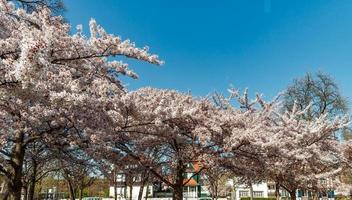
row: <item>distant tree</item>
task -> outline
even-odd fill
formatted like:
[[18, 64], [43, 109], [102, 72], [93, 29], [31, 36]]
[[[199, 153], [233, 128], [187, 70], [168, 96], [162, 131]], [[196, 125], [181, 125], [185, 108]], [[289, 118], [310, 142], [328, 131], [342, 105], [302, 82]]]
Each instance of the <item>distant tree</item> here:
[[227, 169], [223, 168], [220, 164], [215, 164], [214, 162], [214, 165], [212, 165], [204, 170], [205, 180], [204, 178], [204, 183], [210, 193], [213, 200], [217, 200], [219, 196], [223, 196], [228, 188], [227, 184], [231, 177], [231, 175]]
[[322, 114], [326, 114], [332, 118], [336, 116], [341, 114], [345, 114], [348, 110], [347, 102], [346, 98], [342, 95], [338, 86], [334, 80], [328, 75], [320, 72], [314, 74], [307, 73], [304, 77], [294, 80], [292, 85], [289, 86], [283, 96], [284, 98], [284, 109], [291, 111], [295, 104], [302, 110], [311, 104], [311, 107], [303, 117], [308, 120], [311, 120], [318, 117]]
[[352, 132], [351, 128], [346, 128], [342, 130], [342, 136], [343, 140], [347, 141], [352, 139]]
[[70, 199], [72, 200], [76, 199], [77, 195], [80, 200], [83, 198], [83, 191], [94, 183], [98, 176], [98, 169], [96, 164], [85, 152], [78, 148], [70, 152], [66, 151], [64, 156], [62, 153], [58, 153], [56, 159], [58, 159], [58, 163], [62, 177], [66, 180], [68, 188]]
[[29, 200], [33, 200], [35, 198], [35, 194], [36, 184], [52, 172], [59, 170], [55, 161], [52, 157], [51, 153], [47, 147], [42, 142], [36, 141], [37, 142], [30, 143], [27, 148], [28, 148], [25, 155], [24, 165], [23, 172], [24, 175], [23, 180], [23, 184], [24, 190], [26, 194], [24, 195], [25, 199]]

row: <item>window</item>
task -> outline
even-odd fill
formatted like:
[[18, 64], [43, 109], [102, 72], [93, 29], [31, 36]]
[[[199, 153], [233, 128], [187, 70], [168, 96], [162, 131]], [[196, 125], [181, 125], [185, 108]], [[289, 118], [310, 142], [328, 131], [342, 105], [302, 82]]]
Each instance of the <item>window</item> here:
[[326, 185], [327, 184], [327, 180], [325, 179], [321, 179], [320, 182], [322, 185]]
[[147, 189], [148, 193], [147, 196], [148, 196], [152, 195], [153, 187], [154, 186], [149, 186], [149, 189]]
[[125, 182], [125, 174], [117, 174], [117, 182]]
[[187, 179], [188, 177], [188, 179], [192, 177], [193, 175], [193, 173], [186, 173], [187, 178], [186, 176]]
[[275, 190], [275, 185], [268, 185], [268, 189], [271, 190]]
[[263, 191], [253, 191], [253, 196], [256, 197], [263, 197]]
[[249, 192], [247, 191], [239, 191], [239, 197], [248, 197], [249, 196]]

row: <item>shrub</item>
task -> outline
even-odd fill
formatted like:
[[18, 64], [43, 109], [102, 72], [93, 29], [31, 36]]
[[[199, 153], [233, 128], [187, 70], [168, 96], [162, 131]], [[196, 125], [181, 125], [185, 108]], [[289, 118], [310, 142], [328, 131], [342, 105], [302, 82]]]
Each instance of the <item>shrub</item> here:
[[[266, 197], [262, 197], [258, 198], [253, 198], [253, 200], [276, 200], [276, 198], [270, 197], [264, 198]], [[244, 197], [242, 198], [240, 199], [242, 200], [250, 200], [250, 197]]]

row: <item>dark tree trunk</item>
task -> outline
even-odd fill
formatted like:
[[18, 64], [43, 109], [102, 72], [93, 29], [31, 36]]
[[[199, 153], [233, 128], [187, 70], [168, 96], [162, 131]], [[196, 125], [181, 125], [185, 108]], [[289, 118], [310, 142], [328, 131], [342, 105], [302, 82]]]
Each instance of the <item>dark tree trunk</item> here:
[[33, 200], [34, 199], [35, 187], [36, 184], [35, 181], [33, 182], [29, 185], [28, 194], [28, 199], [26, 200]]
[[[148, 172], [145, 170], [142, 175], [141, 180], [142, 178], [141, 183], [141, 184], [138, 196], [138, 200], [142, 200], [143, 196], [144, 188], [147, 183], [149, 178], [148, 176]], [[146, 195], [147, 197], [147, 192]]]
[[132, 199], [133, 190], [133, 186], [131, 183], [129, 193], [129, 199], [132, 200], [133, 198]]
[[25, 151], [24, 142], [24, 132], [20, 132], [16, 134], [15, 139], [15, 144], [13, 150], [13, 156], [11, 160], [13, 167], [13, 177], [8, 177], [9, 179], [9, 185], [8, 183], [9, 190], [14, 200], [21, 200], [21, 193], [23, 185], [22, 182], [22, 174], [24, 158]]
[[9, 195], [10, 195], [8, 190], [7, 189], [3, 195], [3, 200], [8, 200], [9, 199]]
[[218, 183], [216, 181], [215, 190], [215, 199], [218, 200], [218, 185], [217, 187]]
[[33, 170], [32, 174], [33, 173], [31, 177], [29, 186], [28, 195], [28, 200], [33, 200], [34, 198], [35, 187], [36, 183], [37, 171], [37, 164], [35, 160], [32, 160], [32, 166]]
[[149, 199], [148, 198], [149, 190], [149, 186], [147, 185], [146, 189], [146, 193], [145, 200]]
[[292, 190], [294, 191], [290, 191], [290, 194], [291, 200], [296, 200], [296, 190]]
[[24, 199], [23, 197], [24, 200], [28, 200], [28, 186], [27, 185], [23, 187], [24, 194], [23, 195]]
[[72, 185], [71, 181], [68, 180], [67, 183], [68, 181], [68, 186], [69, 192], [70, 200], [75, 200], [75, 193], [73, 183]]
[[183, 200], [183, 188], [182, 186], [180, 187], [175, 187], [174, 189], [173, 196], [173, 200]]
[[212, 200], [215, 200], [215, 195], [216, 197], [215, 192], [216, 188], [215, 190], [215, 185], [214, 181], [212, 181], [209, 183], [210, 187], [210, 195]]
[[314, 191], [313, 194], [313, 198], [312, 196], [313, 200], [318, 200], [319, 198], [319, 192], [318, 191]]
[[253, 200], [253, 186], [251, 182], [250, 185], [250, 200]]
[[138, 200], [142, 200], [144, 188], [144, 184], [142, 183], [140, 187], [139, 193], [138, 196]]
[[2, 193], [1, 197], [3, 200], [7, 200], [8, 199], [10, 194], [8, 186], [8, 180], [6, 179], [2, 184], [2, 190], [0, 192]]
[[275, 184], [275, 194], [276, 200], [280, 200], [281, 197], [280, 192], [280, 185], [277, 181]]
[[117, 182], [115, 178], [114, 181], [114, 200], [117, 200]]
[[179, 161], [177, 166], [176, 177], [176, 182], [173, 187], [173, 200], [183, 200], [183, 189], [184, 183], [183, 185], [184, 179], [185, 167], [183, 162], [181, 161]]

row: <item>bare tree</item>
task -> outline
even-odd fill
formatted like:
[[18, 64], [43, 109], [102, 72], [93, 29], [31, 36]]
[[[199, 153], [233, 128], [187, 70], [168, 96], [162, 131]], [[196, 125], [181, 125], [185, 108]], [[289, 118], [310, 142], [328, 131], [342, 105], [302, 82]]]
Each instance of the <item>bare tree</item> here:
[[39, 140], [28, 145], [28, 150], [26, 151], [24, 163], [24, 170], [23, 175], [24, 173], [23, 181], [24, 191], [26, 192], [25, 199], [32, 200], [34, 199], [36, 184], [44, 178], [49, 175], [49, 173], [59, 170], [55, 158], [54, 160], [50, 151], [45, 144], [41, 143]]
[[80, 200], [83, 198], [83, 193], [84, 189], [85, 189], [93, 184], [97, 177], [97, 165], [86, 153], [79, 148], [75, 150], [70, 152], [64, 156], [62, 156], [62, 153], [58, 154], [58, 161], [61, 173], [61, 174], [66, 181], [68, 186], [70, 198], [72, 200], [76, 199], [77, 193]]
[[228, 170], [219, 165], [216, 165], [216, 164], [206, 168], [207, 169], [203, 171], [205, 176], [204, 182], [208, 189], [210, 193], [213, 200], [217, 200], [219, 196], [224, 196], [225, 193], [226, 195], [226, 191], [228, 188], [226, 185], [228, 180], [230, 179], [231, 175]]
[[284, 98], [284, 108], [291, 111], [295, 103], [301, 109], [305, 108], [311, 104], [311, 107], [307, 113], [304, 117], [308, 120], [318, 117], [322, 114], [327, 114], [332, 117], [334, 117], [341, 114], [345, 114], [348, 110], [347, 101], [345, 97], [343, 97], [338, 86], [334, 80], [328, 75], [320, 72], [316, 74], [307, 73], [303, 78], [295, 79], [292, 85], [289, 86], [283, 96]]

